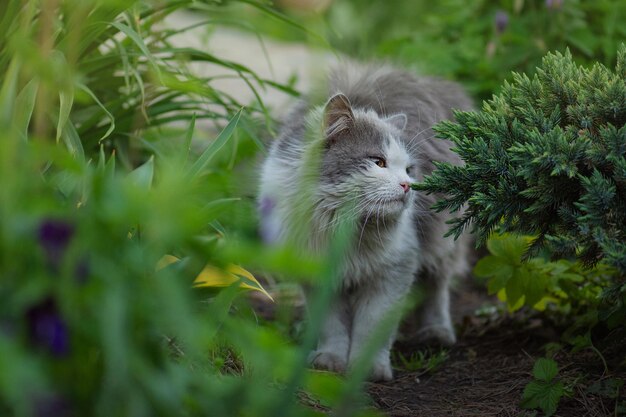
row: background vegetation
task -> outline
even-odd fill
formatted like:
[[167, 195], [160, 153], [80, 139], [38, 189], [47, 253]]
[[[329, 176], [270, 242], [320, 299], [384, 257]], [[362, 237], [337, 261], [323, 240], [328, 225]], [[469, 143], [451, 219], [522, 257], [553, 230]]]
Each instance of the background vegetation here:
[[[357, 369], [345, 379], [305, 368], [319, 322], [312, 319], [304, 331], [292, 329], [289, 309], [279, 312], [284, 321], [264, 324], [241, 294], [241, 284], [219, 289], [214, 285], [229, 280], [259, 289], [254, 278], [234, 265], [304, 281], [314, 276], [323, 283], [311, 317], [322, 317], [336, 269], [336, 256], [307, 260], [285, 248], [266, 249], [257, 241], [254, 197], [238, 168], [253, 165], [275, 120], [258, 93], [271, 88], [297, 96], [289, 84], [261, 78], [243, 62], [232, 62], [205, 51], [174, 46], [170, 40], [177, 32], [161, 24], [167, 16], [183, 8], [207, 16], [205, 26], [243, 24], [255, 32], [289, 40], [313, 40], [360, 58], [386, 58], [430, 74], [461, 80], [479, 98], [490, 96], [513, 69], [532, 73], [546, 51], [569, 47], [576, 62], [614, 65], [619, 40], [625, 38], [623, 2], [604, 0], [592, 2], [562, 1], [392, 2], [338, 1], [321, 14], [306, 14], [251, 0], [232, 1], [9, 0], [0, 2], [0, 414], [23, 416], [141, 415], [238, 415], [265, 416], [318, 415], [331, 409], [341, 416], [374, 414], [360, 390], [367, 369]], [[591, 330], [599, 319], [586, 320], [587, 304], [595, 305], [615, 275], [601, 266], [585, 270], [571, 258], [554, 264], [545, 257], [527, 264], [520, 263], [525, 238], [505, 235], [490, 242], [491, 256], [548, 277], [541, 294], [515, 294], [486, 268], [476, 274], [489, 278], [489, 289], [507, 299], [512, 310], [520, 307], [519, 299], [538, 309], [556, 305], [562, 317], [574, 318], [570, 339], [593, 346]], [[242, 104], [216, 86], [216, 78], [200, 77], [188, 69], [191, 63], [220, 66], [229, 77], [243, 78], [256, 100]], [[444, 351], [432, 365], [424, 356], [402, 360], [406, 367], [433, 369], [448, 357]], [[560, 387], [551, 365], [548, 372], [535, 371], [537, 382]], [[544, 404], [528, 393], [528, 406], [551, 411], [557, 404]], [[194, 280], [203, 271], [204, 287], [194, 287]], [[340, 253], [342, 241], [330, 251]]]

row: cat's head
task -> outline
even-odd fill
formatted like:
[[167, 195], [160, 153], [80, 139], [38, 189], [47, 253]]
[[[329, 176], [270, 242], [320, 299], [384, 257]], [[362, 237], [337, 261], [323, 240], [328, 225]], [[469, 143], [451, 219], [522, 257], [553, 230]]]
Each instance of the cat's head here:
[[337, 93], [327, 102], [324, 112], [325, 139], [320, 180], [321, 189], [325, 196], [336, 203], [353, 203], [361, 216], [380, 217], [396, 217], [411, 205], [413, 194], [408, 187], [417, 173], [416, 161], [412, 159], [401, 138], [407, 119], [403, 113], [385, 117], [378, 115], [375, 111], [353, 108], [345, 94]]

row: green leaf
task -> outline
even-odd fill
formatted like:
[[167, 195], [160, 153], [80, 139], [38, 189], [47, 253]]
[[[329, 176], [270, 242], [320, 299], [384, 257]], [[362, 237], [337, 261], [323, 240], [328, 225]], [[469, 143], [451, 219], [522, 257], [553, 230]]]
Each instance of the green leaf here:
[[532, 238], [528, 236], [521, 236], [510, 234], [503, 235], [495, 235], [491, 237], [487, 243], [487, 247], [492, 254], [502, 258], [510, 260], [512, 263], [519, 264], [524, 253], [532, 241]]
[[56, 135], [56, 142], [58, 143], [61, 137], [69, 118], [70, 112], [73, 104], [74, 98], [74, 92], [72, 88], [71, 90], [67, 91], [63, 90], [59, 91], [59, 112], [57, 124]]
[[16, 112], [15, 123], [18, 134], [24, 139], [27, 139], [28, 135], [28, 127], [30, 123], [35, 104], [37, 94], [39, 86], [38, 80], [33, 79], [27, 83], [27, 84], [18, 95], [15, 104]]
[[184, 147], [181, 153], [182, 155], [183, 161], [186, 161], [189, 156], [189, 154], [193, 137], [194, 129], [195, 131], [196, 114], [194, 113], [190, 121], [189, 126], [186, 132], [185, 136]]
[[80, 161], [84, 161], [84, 151], [80, 137], [73, 123], [69, 119], [64, 127], [62, 136], [66, 145], [71, 154], [75, 157]]
[[153, 56], [147, 47], [142, 38], [139, 34], [130, 27], [120, 22], [110, 22], [110, 25], [116, 28], [125, 34], [138, 46], [141, 51], [149, 61], [154, 69], [160, 77], [160, 70]]
[[477, 263], [473, 271], [474, 275], [479, 278], [490, 278], [487, 282], [488, 293], [493, 295], [506, 286], [508, 282], [513, 275], [514, 270], [509, 261], [503, 258], [491, 255], [488, 255], [477, 262]]
[[218, 136], [207, 148], [198, 159], [191, 167], [188, 172], [188, 175], [192, 178], [196, 178], [202, 172], [213, 157], [224, 145], [232, 135], [240, 119], [243, 109], [240, 109], [233, 117]]
[[533, 375], [535, 379], [542, 381], [548, 382], [552, 381], [558, 372], [558, 365], [554, 360], [546, 358], [539, 358], [535, 363], [533, 370]]
[[549, 277], [536, 271], [531, 269], [526, 264], [520, 268], [521, 274], [524, 280], [524, 292], [526, 305], [531, 307], [535, 305], [546, 296], [550, 295], [547, 288]]
[[497, 276], [508, 275], [509, 277], [512, 273], [512, 269], [511, 262], [504, 258], [492, 255], [488, 255], [478, 261], [473, 271], [474, 275], [481, 278], [487, 278]]
[[83, 84], [79, 84], [78, 87], [90, 96], [96, 103], [104, 112], [110, 121], [110, 124], [108, 129], [103, 136], [98, 139], [98, 142], [100, 142], [106, 138], [112, 133], [115, 128], [115, 118], [101, 102], [93, 92], [90, 88]]
[[543, 411], [546, 416], [550, 416], [555, 413], [559, 402], [564, 393], [564, 387], [562, 382], [558, 381], [554, 383], [550, 383], [543, 381], [531, 381], [526, 386], [523, 393], [521, 406], [528, 409], [539, 408]]
[[149, 189], [152, 185], [154, 170], [154, 156], [151, 156], [149, 160], [145, 163], [133, 171], [128, 175], [128, 179], [133, 183], [138, 186], [145, 189]]
[[509, 309], [513, 309], [520, 299], [525, 296], [525, 291], [527, 276], [525, 272], [524, 273], [525, 268], [517, 268], [519, 269], [514, 269], [511, 278], [507, 282], [505, 287], [506, 291], [507, 302]]

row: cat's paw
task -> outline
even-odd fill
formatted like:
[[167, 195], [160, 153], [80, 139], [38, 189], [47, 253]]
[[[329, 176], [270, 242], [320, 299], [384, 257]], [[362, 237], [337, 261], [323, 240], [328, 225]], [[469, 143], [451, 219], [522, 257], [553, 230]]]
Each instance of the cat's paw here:
[[347, 367], [347, 363], [346, 359], [336, 354], [331, 352], [321, 351], [313, 351], [309, 356], [309, 362], [313, 368], [322, 370], [326, 370], [339, 373], [345, 373]]
[[442, 325], [432, 325], [423, 327], [415, 334], [414, 338], [420, 343], [431, 345], [437, 345], [447, 347], [454, 345], [456, 342], [456, 338], [454, 330], [450, 327]]
[[371, 371], [369, 379], [372, 381], [389, 381], [393, 379], [393, 374], [391, 364], [389, 358], [382, 360], [377, 360], [373, 365], [372, 371]]

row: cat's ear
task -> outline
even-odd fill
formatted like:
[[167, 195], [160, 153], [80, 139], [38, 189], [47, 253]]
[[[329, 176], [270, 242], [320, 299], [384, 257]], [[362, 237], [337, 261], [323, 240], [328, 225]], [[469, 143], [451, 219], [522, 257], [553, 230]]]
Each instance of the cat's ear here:
[[397, 129], [401, 131], [405, 129], [407, 122], [407, 117], [404, 113], [400, 113], [388, 117], [384, 119], [385, 122], [393, 126]]
[[343, 93], [338, 93], [331, 97], [325, 106], [324, 115], [324, 121], [326, 130], [326, 134], [329, 138], [339, 133], [350, 129], [354, 121], [354, 115], [352, 111], [351, 105], [347, 97]]

